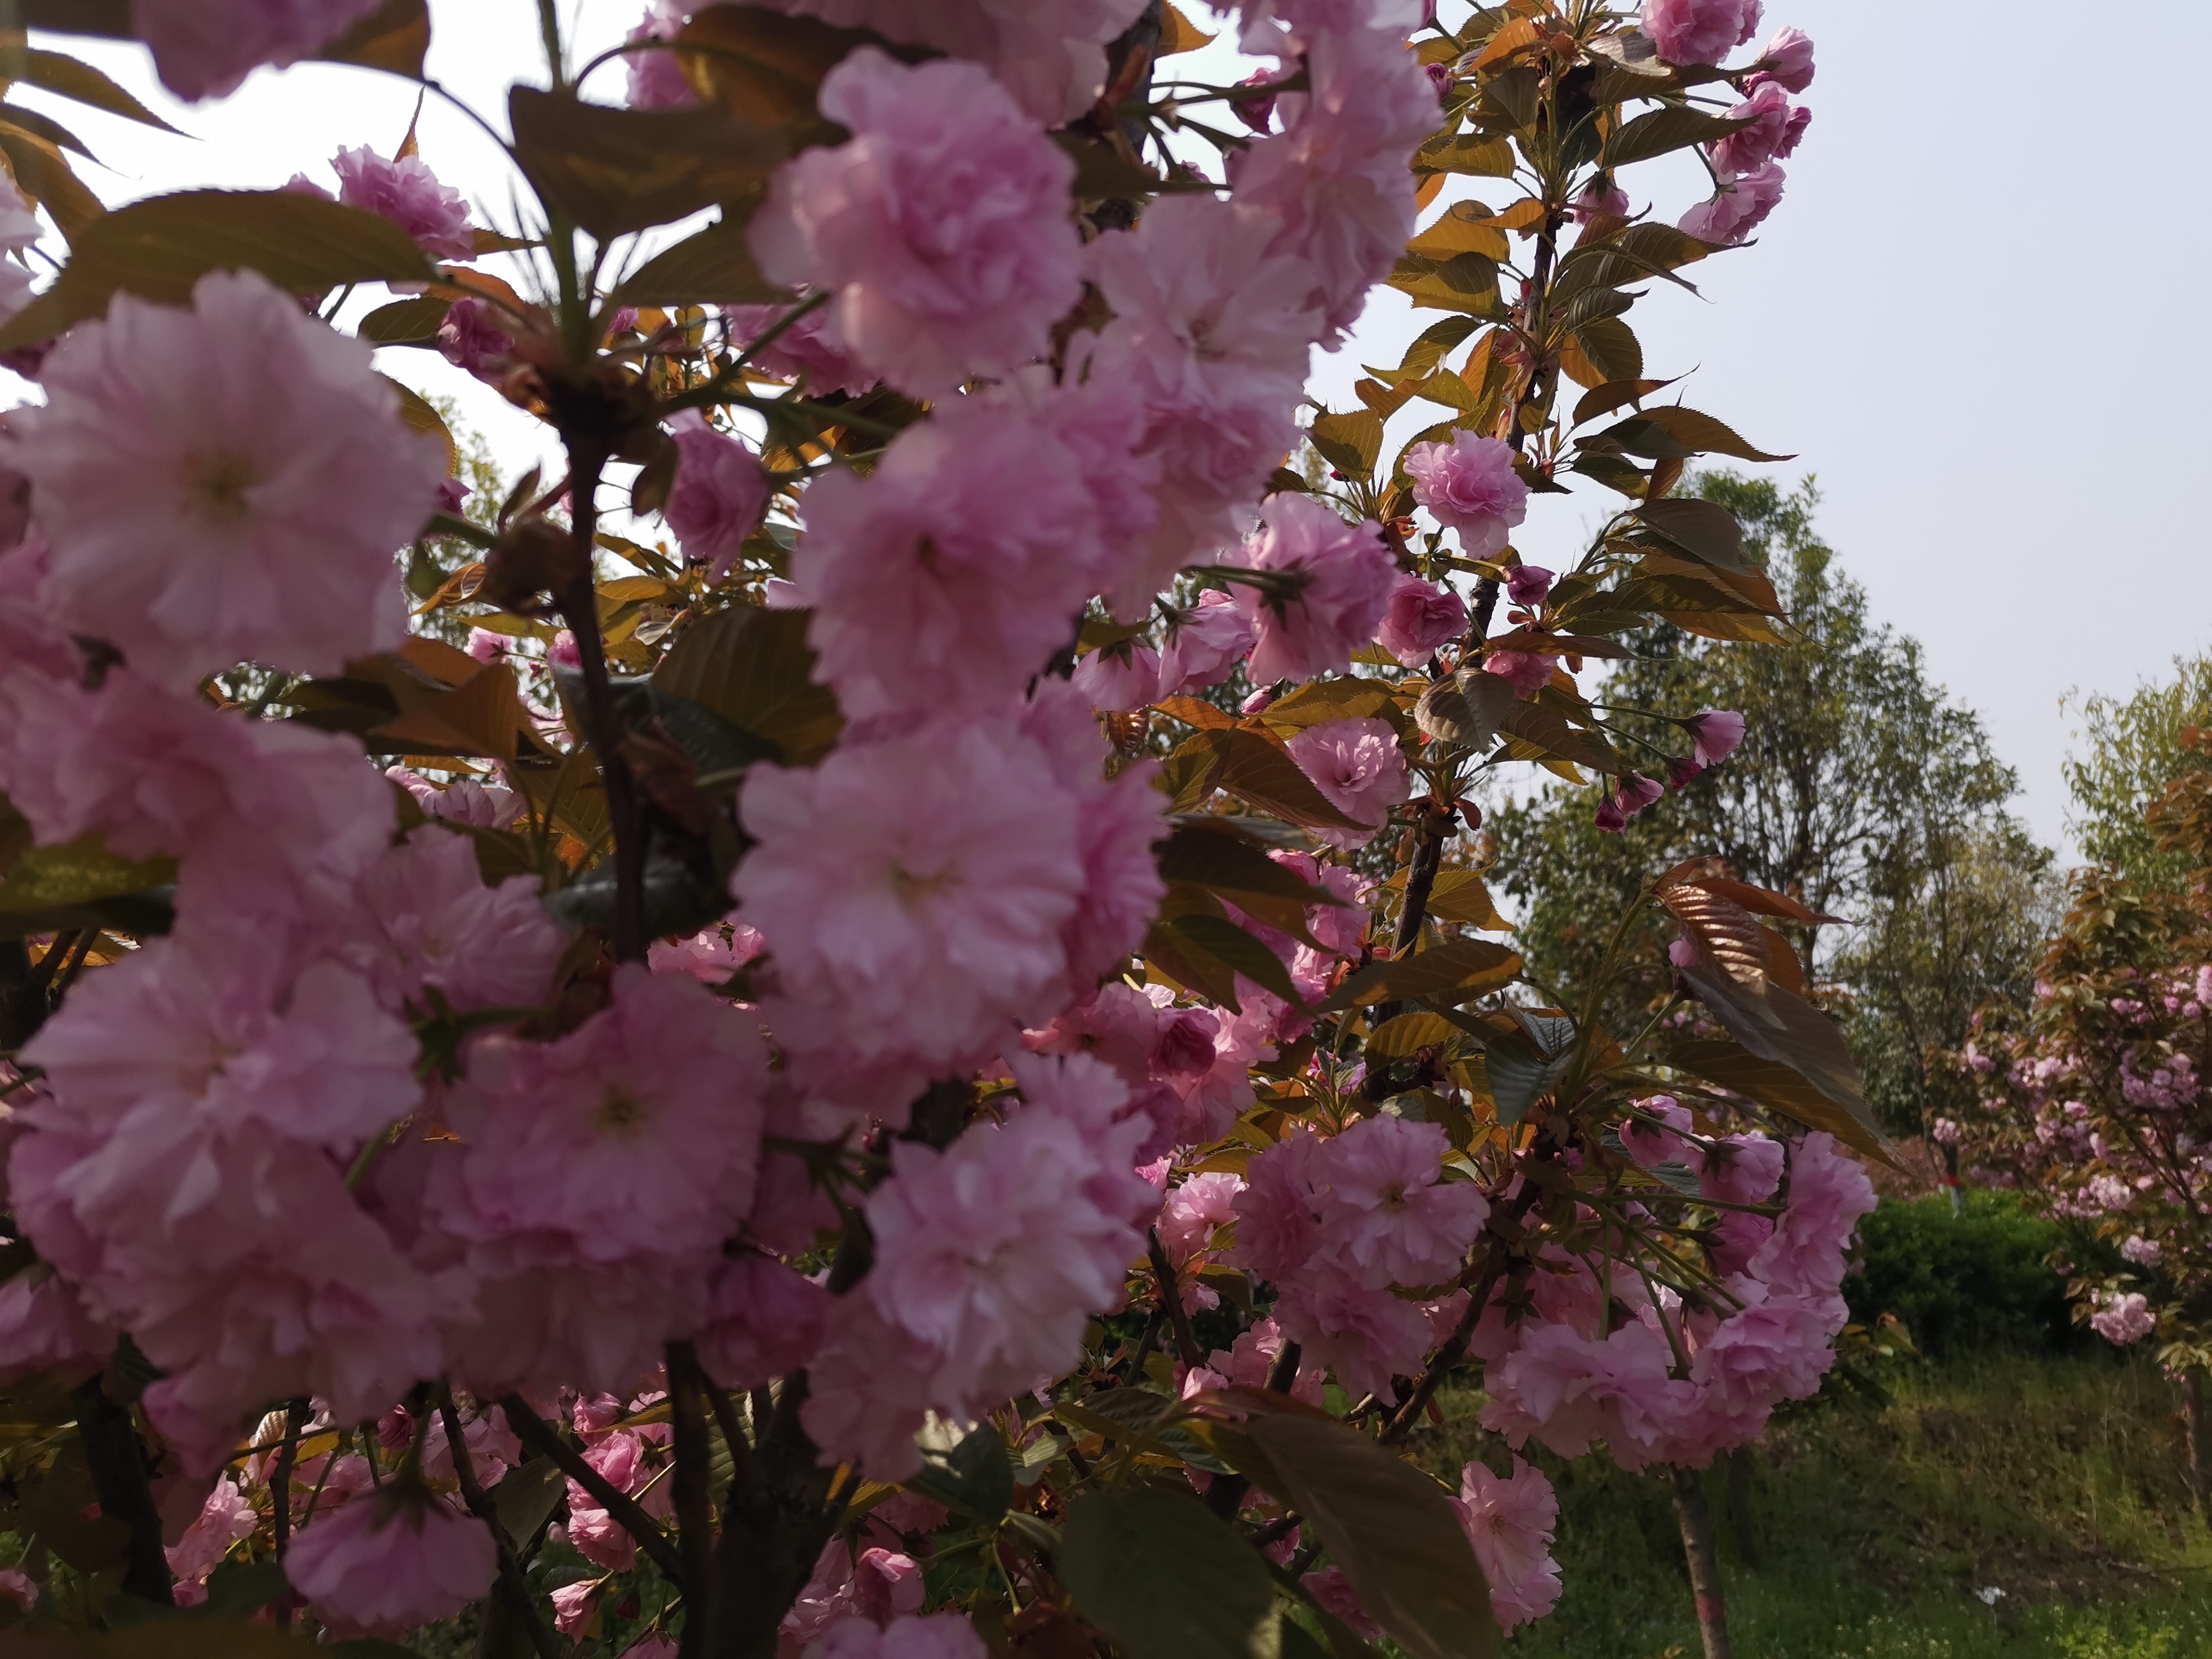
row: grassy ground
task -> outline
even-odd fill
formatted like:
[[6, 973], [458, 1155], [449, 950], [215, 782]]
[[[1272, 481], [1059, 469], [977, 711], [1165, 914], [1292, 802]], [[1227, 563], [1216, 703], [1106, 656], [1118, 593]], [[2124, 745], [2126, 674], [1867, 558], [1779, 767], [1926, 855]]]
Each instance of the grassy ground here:
[[[1817, 1401], [1773, 1426], [1753, 1455], [1747, 1528], [1729, 1514], [1726, 1480], [1717, 1468], [1707, 1484], [1719, 1531], [1736, 1653], [1743, 1659], [2189, 1659], [2212, 1655], [2212, 1538], [2189, 1508], [2173, 1395], [2152, 1364], [2106, 1352], [1890, 1362], [1878, 1374], [1887, 1402], [1846, 1395]], [[1567, 1464], [1544, 1457], [1563, 1506], [1558, 1552], [1567, 1588], [1559, 1610], [1508, 1644], [1526, 1659], [1676, 1659], [1699, 1652], [1672, 1504], [1656, 1478], [1627, 1477], [1597, 1456]], [[1446, 1427], [1431, 1433], [1428, 1448], [1440, 1468], [1482, 1450], [1487, 1439], [1474, 1421], [1479, 1395], [1448, 1397]]]

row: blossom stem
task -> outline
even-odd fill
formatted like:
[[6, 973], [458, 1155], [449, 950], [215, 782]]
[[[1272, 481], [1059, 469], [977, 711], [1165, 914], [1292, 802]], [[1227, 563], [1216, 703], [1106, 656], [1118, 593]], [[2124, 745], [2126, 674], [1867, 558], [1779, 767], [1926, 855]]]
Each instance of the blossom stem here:
[[510, 1426], [525, 1444], [550, 1458], [629, 1534], [670, 1581], [680, 1588], [685, 1583], [684, 1559], [666, 1534], [630, 1498], [617, 1489], [576, 1451], [518, 1395], [509, 1395], [499, 1402]]
[[1152, 1230], [1149, 1239], [1149, 1256], [1157, 1277], [1163, 1306], [1166, 1309], [1182, 1363], [1191, 1370], [1200, 1369], [1205, 1358], [1196, 1340], [1187, 1311], [1183, 1307], [1176, 1269], [1156, 1228]]
[[497, 1553], [500, 1589], [512, 1615], [521, 1622], [539, 1659], [560, 1659], [561, 1650], [538, 1613], [520, 1562], [497, 1513], [477, 1478], [448, 1387], [441, 1389], [438, 1407], [463, 1499], [471, 1514], [484, 1524], [493, 1535]]

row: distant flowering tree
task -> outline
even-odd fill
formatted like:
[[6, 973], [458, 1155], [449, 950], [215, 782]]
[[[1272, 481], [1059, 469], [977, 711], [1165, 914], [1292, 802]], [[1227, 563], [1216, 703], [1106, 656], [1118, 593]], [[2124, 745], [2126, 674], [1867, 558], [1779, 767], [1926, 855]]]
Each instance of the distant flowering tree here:
[[[60, 161], [15, 171], [71, 241], [61, 274], [0, 328], [46, 398], [8, 416], [0, 641], [9, 1233], [0, 1359], [33, 1434], [4, 1454], [21, 1532], [133, 1601], [42, 1593], [35, 1552], [5, 1594], [59, 1623], [188, 1604], [386, 1639], [473, 1608], [486, 1650], [907, 1659], [1114, 1650], [1140, 1659], [1392, 1641], [1424, 1659], [1477, 1655], [1556, 1601], [1555, 1499], [1518, 1448], [1695, 1468], [1817, 1387], [1842, 1322], [1844, 1252], [1872, 1191], [1838, 1139], [1873, 1152], [1854, 1066], [1768, 919], [1815, 918], [1703, 860], [1656, 875], [1631, 909], [1673, 916], [1677, 991], [1706, 1016], [1628, 1032], [1528, 1000], [1479, 877], [1445, 860], [1477, 775], [1518, 762], [1597, 786], [1601, 823], [1728, 759], [1742, 714], [1660, 709], [1682, 753], [1613, 726], [1575, 677], [1653, 617], [1717, 633], [1779, 611], [1726, 509], [1671, 493], [1692, 456], [1759, 453], [1713, 416], [1661, 403], [1625, 317], [1639, 292], [1743, 236], [1775, 199], [1811, 52], [1789, 31], [1739, 69], [1757, 0], [1651, 0], [1643, 14], [1517, 0], [1449, 28], [1398, 0], [1253, 0], [1235, 26], [1261, 76], [1231, 88], [1174, 79], [1199, 31], [1158, 0], [816, 0], [686, 9], [661, 0], [615, 54], [572, 72], [546, 4], [550, 87], [512, 89], [510, 153], [534, 206], [503, 234], [471, 224], [421, 156], [341, 152], [340, 191], [193, 192], [87, 212]], [[219, 96], [256, 67], [318, 54], [418, 78], [430, 21], [421, 3], [135, 4], [128, 21], [173, 90]], [[374, 344], [433, 346], [549, 426], [568, 465], [471, 518], [441, 420], [374, 368]], [[1317, 487], [1288, 467], [1310, 348], [1336, 343], [1384, 279], [1443, 319], [1305, 434], [1333, 472]], [[1480, 1370], [1498, 1448], [1447, 1487], [1396, 1455], [1448, 1377]], [[1531, 495], [1580, 478], [1620, 501], [1574, 570], [1528, 567], [1510, 544]], [[1677, 228], [1632, 210], [1622, 169], [1697, 146], [1717, 190]], [[1685, 1523], [1710, 1646], [1727, 1640], [1691, 1482]], [[1445, 414], [1385, 465], [1383, 421], [1419, 398]], [[55, 1], [27, 11], [41, 27], [118, 30], [115, 9]], [[51, 88], [131, 113], [89, 70], [33, 58]], [[411, 623], [392, 554], [412, 543], [421, 606], [464, 650]], [[586, 76], [627, 59], [631, 105], [586, 102]], [[1258, 692], [1237, 715], [1198, 696], [1241, 668]], [[1500, 213], [1461, 196], [1462, 178], [1517, 181]], [[347, 295], [381, 282], [396, 297], [340, 331]]]
[[2088, 1226], [2118, 1254], [2113, 1272], [2069, 1266], [2076, 1316], [2116, 1346], [2156, 1340], [2161, 1363], [2184, 1383], [2198, 1503], [2207, 1502], [2203, 1375], [2212, 1365], [2212, 737], [2194, 727], [2182, 734], [2183, 772], [2147, 812], [2151, 838], [2161, 857], [2188, 872], [2179, 890], [2139, 885], [2110, 871], [2091, 869], [2076, 878], [2073, 908], [2039, 967], [2030, 1008], [1988, 1015], [1954, 1063], [1979, 1098], [1980, 1112], [1937, 1125], [1937, 1134], [1960, 1147], [1974, 1177], [2014, 1186], [2054, 1216]]

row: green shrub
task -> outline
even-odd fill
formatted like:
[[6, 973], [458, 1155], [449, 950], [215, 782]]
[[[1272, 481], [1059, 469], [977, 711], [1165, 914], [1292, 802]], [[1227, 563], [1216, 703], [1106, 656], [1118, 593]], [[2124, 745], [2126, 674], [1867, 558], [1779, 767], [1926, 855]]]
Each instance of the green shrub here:
[[1886, 1200], [1860, 1224], [1863, 1268], [1845, 1284], [1854, 1320], [1869, 1325], [1887, 1312], [1903, 1322], [1915, 1344], [1931, 1357], [1991, 1349], [2027, 1352], [2069, 1350], [2090, 1340], [2072, 1322], [2061, 1275], [2046, 1261], [2052, 1249], [2075, 1243], [2059, 1224], [2030, 1215], [2009, 1194], [1981, 1192], [1968, 1194], [1964, 1212], [1954, 1215], [1946, 1196], [1905, 1203]]

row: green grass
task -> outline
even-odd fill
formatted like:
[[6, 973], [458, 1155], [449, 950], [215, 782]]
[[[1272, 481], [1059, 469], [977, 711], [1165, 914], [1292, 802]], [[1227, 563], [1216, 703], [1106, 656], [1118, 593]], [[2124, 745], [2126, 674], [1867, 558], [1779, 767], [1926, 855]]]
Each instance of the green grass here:
[[[1737, 1654], [1743, 1659], [1938, 1659], [1983, 1655], [2061, 1659], [2187, 1659], [2212, 1655], [2212, 1539], [2189, 1505], [2172, 1391], [2147, 1359], [2100, 1353], [1964, 1357], [1942, 1364], [1890, 1362], [1878, 1372], [1886, 1401], [1837, 1391], [1775, 1423], [1753, 1455], [1748, 1540], [1738, 1535], [1718, 1468], [1709, 1479]], [[1700, 1651], [1672, 1506], [1658, 1478], [1626, 1476], [1601, 1456], [1566, 1462], [1538, 1454], [1559, 1492], [1562, 1513], [1557, 1553], [1567, 1588], [1558, 1611], [1507, 1644], [1525, 1659], [1676, 1659]], [[1498, 1445], [1474, 1424], [1479, 1395], [1447, 1396], [1445, 1427], [1430, 1432], [1426, 1450], [1440, 1470]], [[2002, 1589], [1992, 1608], [1975, 1591]]]

